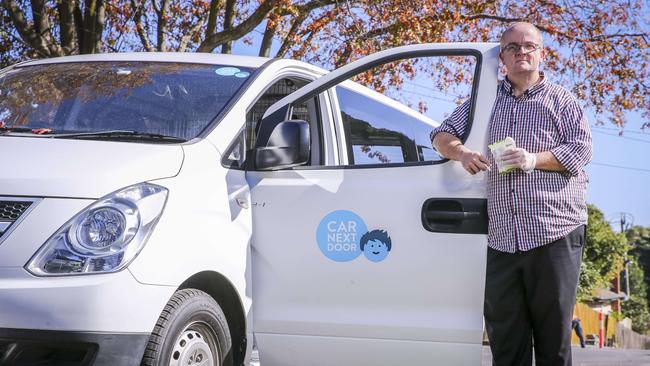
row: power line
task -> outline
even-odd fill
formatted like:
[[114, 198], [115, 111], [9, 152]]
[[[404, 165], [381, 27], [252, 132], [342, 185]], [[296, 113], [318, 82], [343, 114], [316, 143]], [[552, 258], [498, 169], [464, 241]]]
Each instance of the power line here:
[[411, 81], [405, 81], [402, 83], [406, 84], [411, 85], [425, 89], [434, 92], [438, 93], [455, 98], [463, 98], [463, 96], [457, 95], [450, 93], [445, 92], [435, 88], [427, 86]]
[[650, 144], [650, 140], [646, 140], [638, 138], [625, 136], [621, 136], [617, 134], [612, 134], [601, 131], [595, 130], [593, 132], [599, 133], [600, 134], [629, 140], [641, 142]]
[[629, 170], [646, 172], [650, 172], [650, 169], [639, 168], [635, 167], [622, 166], [613, 164], [602, 163], [596, 162], [592, 162], [589, 164], [594, 165], [596, 165], [614, 168]]
[[631, 133], [645, 136], [650, 137], [650, 133], [637, 131], [633, 131], [625, 130], [617, 128], [600, 126], [591, 125], [590, 127], [593, 129], [597, 129], [611, 131], [623, 132], [625, 134]]
[[456, 104], [457, 103], [453, 100], [449, 100], [444, 98], [438, 97], [428, 94], [420, 93], [415, 91], [403, 90], [404, 89], [397, 91], [398, 93], [401, 92], [416, 95], [424, 97], [438, 100], [443, 101], [450, 103]]

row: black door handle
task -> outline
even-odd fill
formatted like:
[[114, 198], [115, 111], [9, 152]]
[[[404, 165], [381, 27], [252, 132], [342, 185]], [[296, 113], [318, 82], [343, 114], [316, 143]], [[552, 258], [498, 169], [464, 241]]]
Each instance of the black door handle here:
[[426, 200], [423, 205], [421, 215], [423, 225], [426, 230], [434, 232], [472, 234], [487, 234], [488, 227], [487, 200], [479, 198], [432, 198]]

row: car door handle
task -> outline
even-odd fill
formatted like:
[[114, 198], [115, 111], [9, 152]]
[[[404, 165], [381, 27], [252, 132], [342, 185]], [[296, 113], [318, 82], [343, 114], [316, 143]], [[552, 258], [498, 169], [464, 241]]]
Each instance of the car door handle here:
[[486, 234], [488, 227], [487, 200], [482, 198], [431, 198], [426, 200], [422, 206], [421, 215], [423, 227], [427, 230], [433, 232], [468, 234]]
[[432, 210], [425, 212], [426, 218], [432, 220], [469, 220], [478, 219], [481, 217], [481, 213], [477, 211], [461, 212], [452, 211], [436, 210]]

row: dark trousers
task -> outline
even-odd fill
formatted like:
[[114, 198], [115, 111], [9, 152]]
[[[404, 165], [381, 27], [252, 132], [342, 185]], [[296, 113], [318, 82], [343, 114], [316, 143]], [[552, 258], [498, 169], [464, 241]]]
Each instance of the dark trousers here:
[[532, 366], [533, 343], [535, 356], [536, 366], [568, 366], [572, 365], [570, 339], [572, 329], [571, 325], [585, 234], [585, 226], [580, 226], [565, 237], [554, 242], [526, 252], [506, 253], [488, 248], [484, 313], [494, 366]]

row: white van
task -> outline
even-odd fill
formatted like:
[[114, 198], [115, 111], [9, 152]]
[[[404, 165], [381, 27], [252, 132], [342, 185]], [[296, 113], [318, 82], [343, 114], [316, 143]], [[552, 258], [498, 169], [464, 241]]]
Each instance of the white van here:
[[0, 72], [0, 365], [249, 365], [254, 343], [262, 365], [480, 365], [487, 226], [485, 175], [469, 176], [458, 163], [442, 160], [431, 147], [429, 135], [436, 122], [387, 97], [347, 79], [377, 66], [415, 57], [464, 57], [474, 60], [471, 87], [471, 130], [463, 140], [471, 149], [485, 150], [487, 125], [497, 86], [498, 44], [417, 44], [377, 52], [330, 73], [302, 62], [226, 55], [154, 53], [86, 55], [25, 62]]

